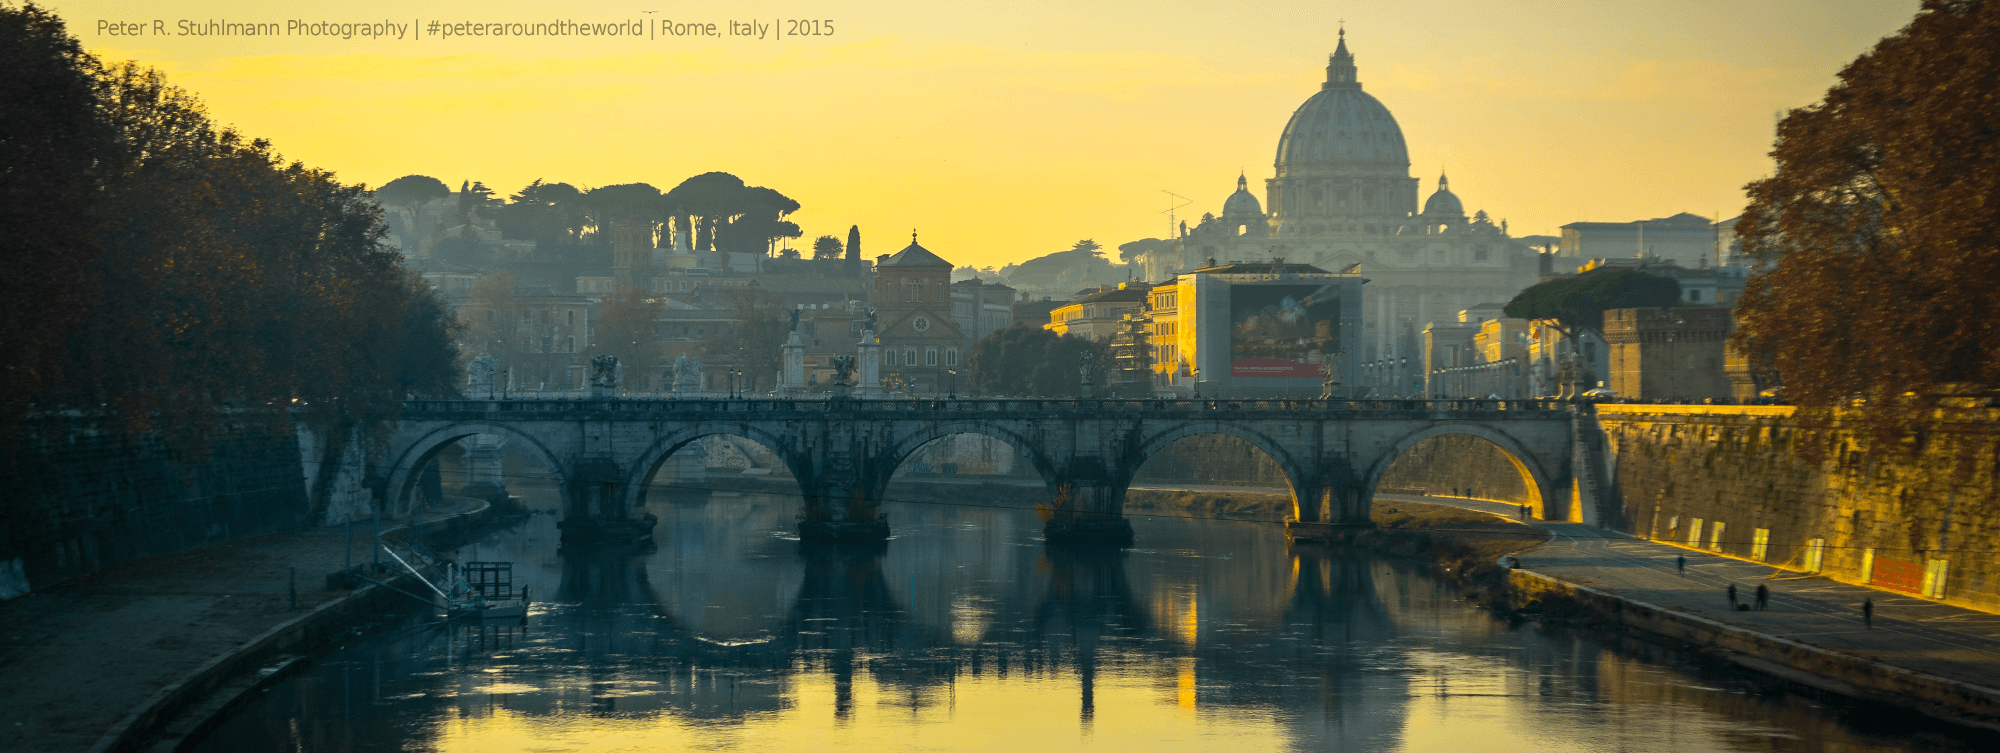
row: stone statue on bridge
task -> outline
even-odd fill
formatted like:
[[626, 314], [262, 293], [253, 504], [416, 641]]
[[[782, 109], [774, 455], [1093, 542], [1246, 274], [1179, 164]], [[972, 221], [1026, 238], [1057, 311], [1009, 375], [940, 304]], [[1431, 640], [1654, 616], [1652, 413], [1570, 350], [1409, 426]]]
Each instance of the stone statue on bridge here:
[[621, 365], [616, 357], [608, 354], [599, 354], [592, 357], [590, 363], [592, 371], [590, 381], [591, 396], [604, 397], [615, 395], [622, 382], [622, 372]]
[[1081, 362], [1079, 366], [1080, 384], [1080, 397], [1087, 398], [1094, 398], [1093, 381], [1092, 377], [1093, 373], [1094, 352], [1086, 350], [1080, 356]]
[[1345, 351], [1336, 350], [1324, 356], [1323, 361], [1325, 372], [1323, 379], [1322, 400], [1331, 400], [1336, 398], [1338, 390], [1342, 386], [1339, 378], [1341, 358]]
[[468, 362], [469, 383], [468, 388], [468, 396], [474, 398], [490, 398], [494, 396], [495, 375], [498, 370], [498, 360], [488, 354], [483, 353]]
[[677, 357], [674, 364], [674, 378], [672, 391], [678, 395], [693, 396], [699, 396], [701, 389], [700, 383], [701, 365], [700, 361], [684, 354]]

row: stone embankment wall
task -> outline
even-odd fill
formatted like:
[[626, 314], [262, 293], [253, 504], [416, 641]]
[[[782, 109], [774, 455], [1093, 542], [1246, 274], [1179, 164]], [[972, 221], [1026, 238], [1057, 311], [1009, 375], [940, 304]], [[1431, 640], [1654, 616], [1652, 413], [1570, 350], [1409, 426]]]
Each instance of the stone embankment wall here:
[[11, 598], [54, 583], [137, 558], [179, 551], [234, 539], [304, 526], [308, 510], [299, 445], [294, 436], [245, 427], [226, 427], [203, 455], [177, 454], [152, 439], [136, 439], [102, 429], [84, 418], [45, 421], [24, 443], [14, 466], [0, 480], [0, 599]]
[[1378, 484], [1377, 493], [1399, 493], [1465, 496], [1523, 504], [1531, 501], [1528, 483], [1509, 455], [1492, 443], [1470, 435], [1447, 435], [1420, 442], [1392, 461]]
[[1204, 434], [1188, 437], [1172, 443], [1152, 456], [1141, 466], [1132, 483], [1136, 485], [1172, 486], [1177, 485], [1265, 486], [1283, 489], [1289, 486], [1282, 468], [1259, 448], [1235, 437], [1218, 434]]
[[1639, 536], [1827, 575], [1838, 580], [1876, 585], [1983, 609], [2000, 609], [2000, 502], [1994, 435], [2000, 421], [1955, 425], [1930, 436], [1915, 460], [1903, 460], [1848, 434], [1831, 438], [1821, 463], [1800, 461], [1793, 443], [1808, 440], [1796, 428], [1789, 407], [1605, 405], [1596, 410], [1607, 448], [1605, 472], [1613, 480], [1598, 509], [1605, 525]]

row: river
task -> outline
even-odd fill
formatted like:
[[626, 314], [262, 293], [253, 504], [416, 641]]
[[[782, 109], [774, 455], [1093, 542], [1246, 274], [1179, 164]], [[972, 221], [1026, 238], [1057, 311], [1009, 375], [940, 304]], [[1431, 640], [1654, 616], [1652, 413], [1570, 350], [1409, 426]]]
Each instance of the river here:
[[560, 551], [551, 516], [539, 515], [458, 550], [460, 559], [509, 561], [536, 601], [527, 620], [445, 625], [429, 614], [409, 614], [332, 650], [225, 719], [196, 750], [592, 751], [678, 749], [729, 751], [1279, 751], [1572, 751], [1971, 750], [1947, 728], [1831, 707], [1796, 696], [1753, 694], [1750, 686], [1650, 642], [1543, 628], [1478, 610], [1421, 568], [1358, 551], [1291, 546], [1276, 525], [1212, 520], [1135, 518], [1136, 548], [1121, 552], [1047, 547], [1035, 512], [952, 504], [889, 503], [895, 537], [880, 550], [802, 549], [794, 532], [795, 497], [720, 493], [704, 503], [652, 504], [661, 519], [652, 551]]

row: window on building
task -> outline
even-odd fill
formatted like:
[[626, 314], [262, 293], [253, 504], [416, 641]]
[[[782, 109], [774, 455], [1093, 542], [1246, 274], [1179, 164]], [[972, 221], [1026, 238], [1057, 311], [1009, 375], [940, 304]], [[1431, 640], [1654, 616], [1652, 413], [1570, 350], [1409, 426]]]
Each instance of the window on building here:
[[958, 365], [958, 351], [954, 348], [950, 348], [945, 351], [945, 362], [948, 367], [955, 367]]
[[522, 324], [532, 324], [532, 316], [533, 312], [529, 311], [522, 311]]
[[576, 353], [575, 336], [570, 336], [566, 338], [566, 349], [568, 353]]
[[938, 365], [938, 360], [939, 356], [938, 349], [934, 347], [930, 347], [925, 349], [925, 361], [924, 365], [934, 367]]
[[918, 350], [912, 346], [905, 351], [904, 365], [913, 366], [917, 365], [918, 355]]
[[566, 325], [573, 326], [575, 323], [575, 311], [570, 309], [567, 313]]
[[1691, 302], [1700, 302], [1702, 299], [1701, 290], [1697, 289], [1692, 289], [1688, 291], [1688, 300]]

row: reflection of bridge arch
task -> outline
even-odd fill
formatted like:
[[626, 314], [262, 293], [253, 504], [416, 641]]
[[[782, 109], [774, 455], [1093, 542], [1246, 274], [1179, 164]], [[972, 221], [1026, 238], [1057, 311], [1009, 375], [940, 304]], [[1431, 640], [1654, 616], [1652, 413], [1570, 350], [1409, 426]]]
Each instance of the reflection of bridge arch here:
[[1052, 495], [1056, 492], [1057, 472], [1053, 464], [1037, 444], [1015, 432], [989, 422], [965, 420], [948, 420], [925, 423], [896, 437], [883, 453], [881, 478], [873, 491], [878, 497], [885, 491], [896, 471], [918, 451], [928, 444], [954, 435], [967, 434], [983, 436], [1001, 441], [1027, 460]]
[[1138, 444], [1122, 478], [1118, 480], [1117, 504], [1122, 508], [1126, 491], [1132, 479], [1149, 459], [1177, 441], [1201, 435], [1223, 435], [1241, 440], [1260, 450], [1278, 464], [1286, 478], [1291, 500], [1288, 520], [1300, 520], [1299, 492], [1306, 487], [1308, 480], [1306, 466], [1279, 442], [1266, 434], [1227, 421], [1193, 421], [1175, 425], [1168, 429], [1146, 437]]
[[737, 436], [756, 442], [772, 452], [796, 480], [801, 479], [798, 459], [778, 437], [760, 427], [743, 422], [704, 422], [672, 431], [653, 440], [632, 465], [630, 478], [624, 488], [625, 509], [636, 510], [644, 503], [645, 484], [671, 456], [691, 443], [709, 436]]
[[1389, 452], [1383, 453], [1367, 471], [1362, 502], [1367, 505], [1374, 495], [1378, 484], [1396, 459], [1415, 446], [1427, 440], [1450, 435], [1465, 435], [1486, 441], [1496, 447], [1510, 460], [1525, 482], [1530, 504], [1538, 517], [1547, 517], [1547, 503], [1560, 500], [1560, 491], [1554, 487], [1550, 477], [1534, 454], [1511, 436], [1476, 423], [1448, 421], [1409, 433], [1393, 444]]
[[567, 515], [571, 499], [564, 466], [558, 462], [554, 453], [534, 436], [503, 423], [483, 421], [469, 421], [450, 425], [427, 433], [394, 457], [388, 474], [385, 498], [389, 510], [398, 511], [405, 509], [421, 473], [443, 448], [462, 439], [479, 434], [490, 434], [508, 437], [537, 458], [554, 477], [562, 502], [560, 507]]

